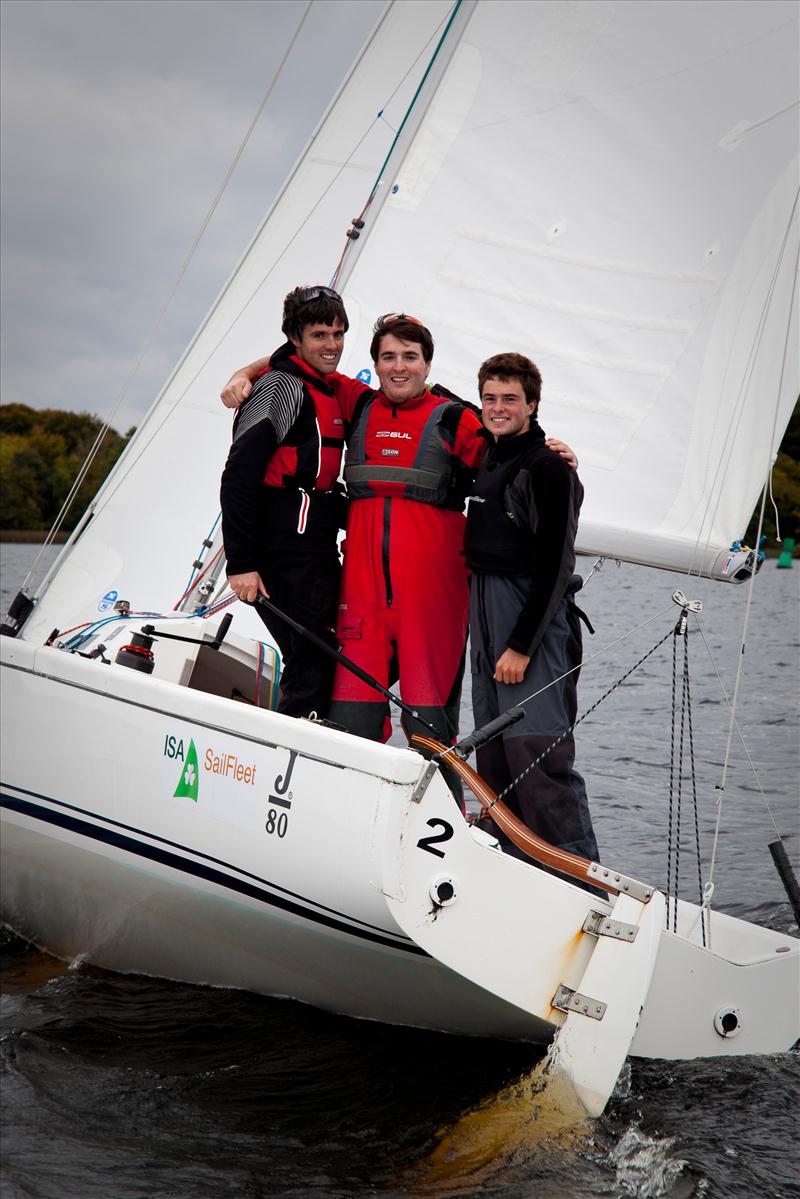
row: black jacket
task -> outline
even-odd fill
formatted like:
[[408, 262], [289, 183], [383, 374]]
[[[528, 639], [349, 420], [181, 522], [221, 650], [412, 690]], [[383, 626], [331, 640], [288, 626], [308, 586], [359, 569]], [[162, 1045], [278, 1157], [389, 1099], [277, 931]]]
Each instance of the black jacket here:
[[466, 563], [473, 572], [519, 577], [529, 581], [527, 597], [508, 640], [509, 647], [530, 657], [565, 593], [576, 564], [574, 544], [583, 489], [576, 473], [562, 458], [544, 445], [544, 432], [534, 420], [528, 432], [490, 443], [478, 474], [468, 510], [465, 543]]

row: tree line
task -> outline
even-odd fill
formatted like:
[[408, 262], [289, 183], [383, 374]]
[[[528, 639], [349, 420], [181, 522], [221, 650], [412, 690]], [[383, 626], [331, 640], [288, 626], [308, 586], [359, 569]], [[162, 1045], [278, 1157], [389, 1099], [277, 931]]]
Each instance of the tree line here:
[[[55, 409], [36, 410], [19, 403], [0, 404], [0, 530], [48, 530], [52, 525], [75, 479], [102, 427], [101, 420], [88, 414]], [[800, 543], [800, 405], [798, 401], [782, 442], [773, 473], [773, 494], [781, 516], [781, 537], [792, 537]], [[134, 432], [131, 428], [124, 436], [109, 428], [64, 522], [63, 529], [72, 530]], [[767, 503], [764, 529], [769, 550], [775, 549], [775, 520], [772, 505]], [[758, 522], [758, 507], [743, 539], [750, 545], [754, 543]]]
[[[49, 530], [60, 510], [89, 452], [102, 428], [102, 422], [92, 415], [55, 409], [36, 410], [19, 403], [0, 404], [0, 530]], [[67, 532], [72, 530], [116, 461], [133, 433], [133, 428], [124, 436], [109, 428], [68, 512], [62, 526]]]
[[[772, 494], [780, 516], [780, 539], [793, 538], [796, 544], [796, 554], [800, 548], [800, 398], [796, 404], [782, 441], [772, 474]], [[763, 547], [768, 553], [775, 553], [779, 548], [777, 541], [775, 512], [768, 495], [764, 513], [763, 534], [767, 537]], [[761, 502], [760, 497], [743, 541], [750, 546], [754, 545], [758, 527]]]

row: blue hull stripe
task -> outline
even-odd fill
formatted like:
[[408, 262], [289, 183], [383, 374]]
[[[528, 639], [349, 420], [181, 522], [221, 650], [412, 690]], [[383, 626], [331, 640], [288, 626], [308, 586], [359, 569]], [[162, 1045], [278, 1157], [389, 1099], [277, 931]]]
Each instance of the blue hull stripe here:
[[[336, 913], [327, 914], [304, 904], [301, 897], [289, 898], [291, 893], [279, 894], [256, 885], [257, 876], [250, 876], [254, 883], [234, 876], [205, 863], [219, 860], [206, 857], [203, 863], [155, 845], [149, 844], [111, 828], [99, 826], [63, 811], [53, 810], [33, 801], [12, 796], [4, 792], [0, 796], [0, 806], [155, 862], [176, 871], [196, 877], [328, 928], [402, 952], [428, 957], [427, 952], [410, 941], [398, 941], [370, 929], [348, 923], [345, 917], [338, 918]], [[176, 843], [163, 841], [164, 846]]]

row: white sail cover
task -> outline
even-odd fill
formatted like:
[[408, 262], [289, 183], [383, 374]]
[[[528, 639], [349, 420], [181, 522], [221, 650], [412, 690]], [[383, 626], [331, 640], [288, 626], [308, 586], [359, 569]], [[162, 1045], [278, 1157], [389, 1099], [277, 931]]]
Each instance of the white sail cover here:
[[168, 611], [179, 598], [188, 570], [218, 509], [218, 483], [230, 438], [230, 417], [217, 399], [232, 369], [278, 346], [282, 296], [296, 284], [331, 280], [343, 251], [346, 231], [381, 179], [359, 240], [348, 243], [341, 275], [351, 326], [342, 369], [354, 374], [367, 368], [371, 323], [381, 312], [408, 311], [432, 327], [437, 346], [431, 378], [473, 400], [480, 361], [501, 350], [519, 350], [536, 360], [544, 378], [541, 423], [576, 449], [586, 493], [578, 546], [584, 551], [701, 573], [722, 573], [731, 541], [742, 535], [797, 396], [798, 126], [798, 10], [793, 0], [670, 1], [540, 0], [536, 2], [403, 0], [389, 8], [249, 249], [100, 496], [89, 525], [64, 556], [25, 631], [35, 637], [65, 618], [93, 620], [105, 593], [113, 589], [137, 608]]

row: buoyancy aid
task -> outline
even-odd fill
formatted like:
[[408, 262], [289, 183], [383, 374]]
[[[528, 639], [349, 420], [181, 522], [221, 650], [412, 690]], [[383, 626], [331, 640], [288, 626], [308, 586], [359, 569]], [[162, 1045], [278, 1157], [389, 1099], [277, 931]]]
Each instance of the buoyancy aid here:
[[350, 498], [355, 500], [382, 497], [409, 499], [456, 511], [463, 509], [472, 476], [453, 452], [458, 424], [466, 404], [437, 384], [415, 402], [392, 406], [381, 393], [373, 394], [363, 405], [345, 456], [344, 478]]
[[524, 473], [530, 470], [536, 462], [552, 453], [544, 444], [544, 434], [537, 424], [519, 437], [503, 439], [490, 446], [474, 485], [469, 508], [465, 537], [465, 554], [470, 570], [509, 576], [523, 576], [532, 573], [534, 561], [534, 536], [538, 523], [538, 515], [530, 500]]
[[294, 354], [291, 344], [287, 343], [271, 356], [269, 371], [279, 371], [297, 378], [303, 389], [303, 399], [300, 410], [285, 439], [271, 458], [264, 476], [265, 486], [324, 491], [333, 489], [340, 474], [345, 428], [341, 408], [335, 393], [335, 382], [319, 375]]

